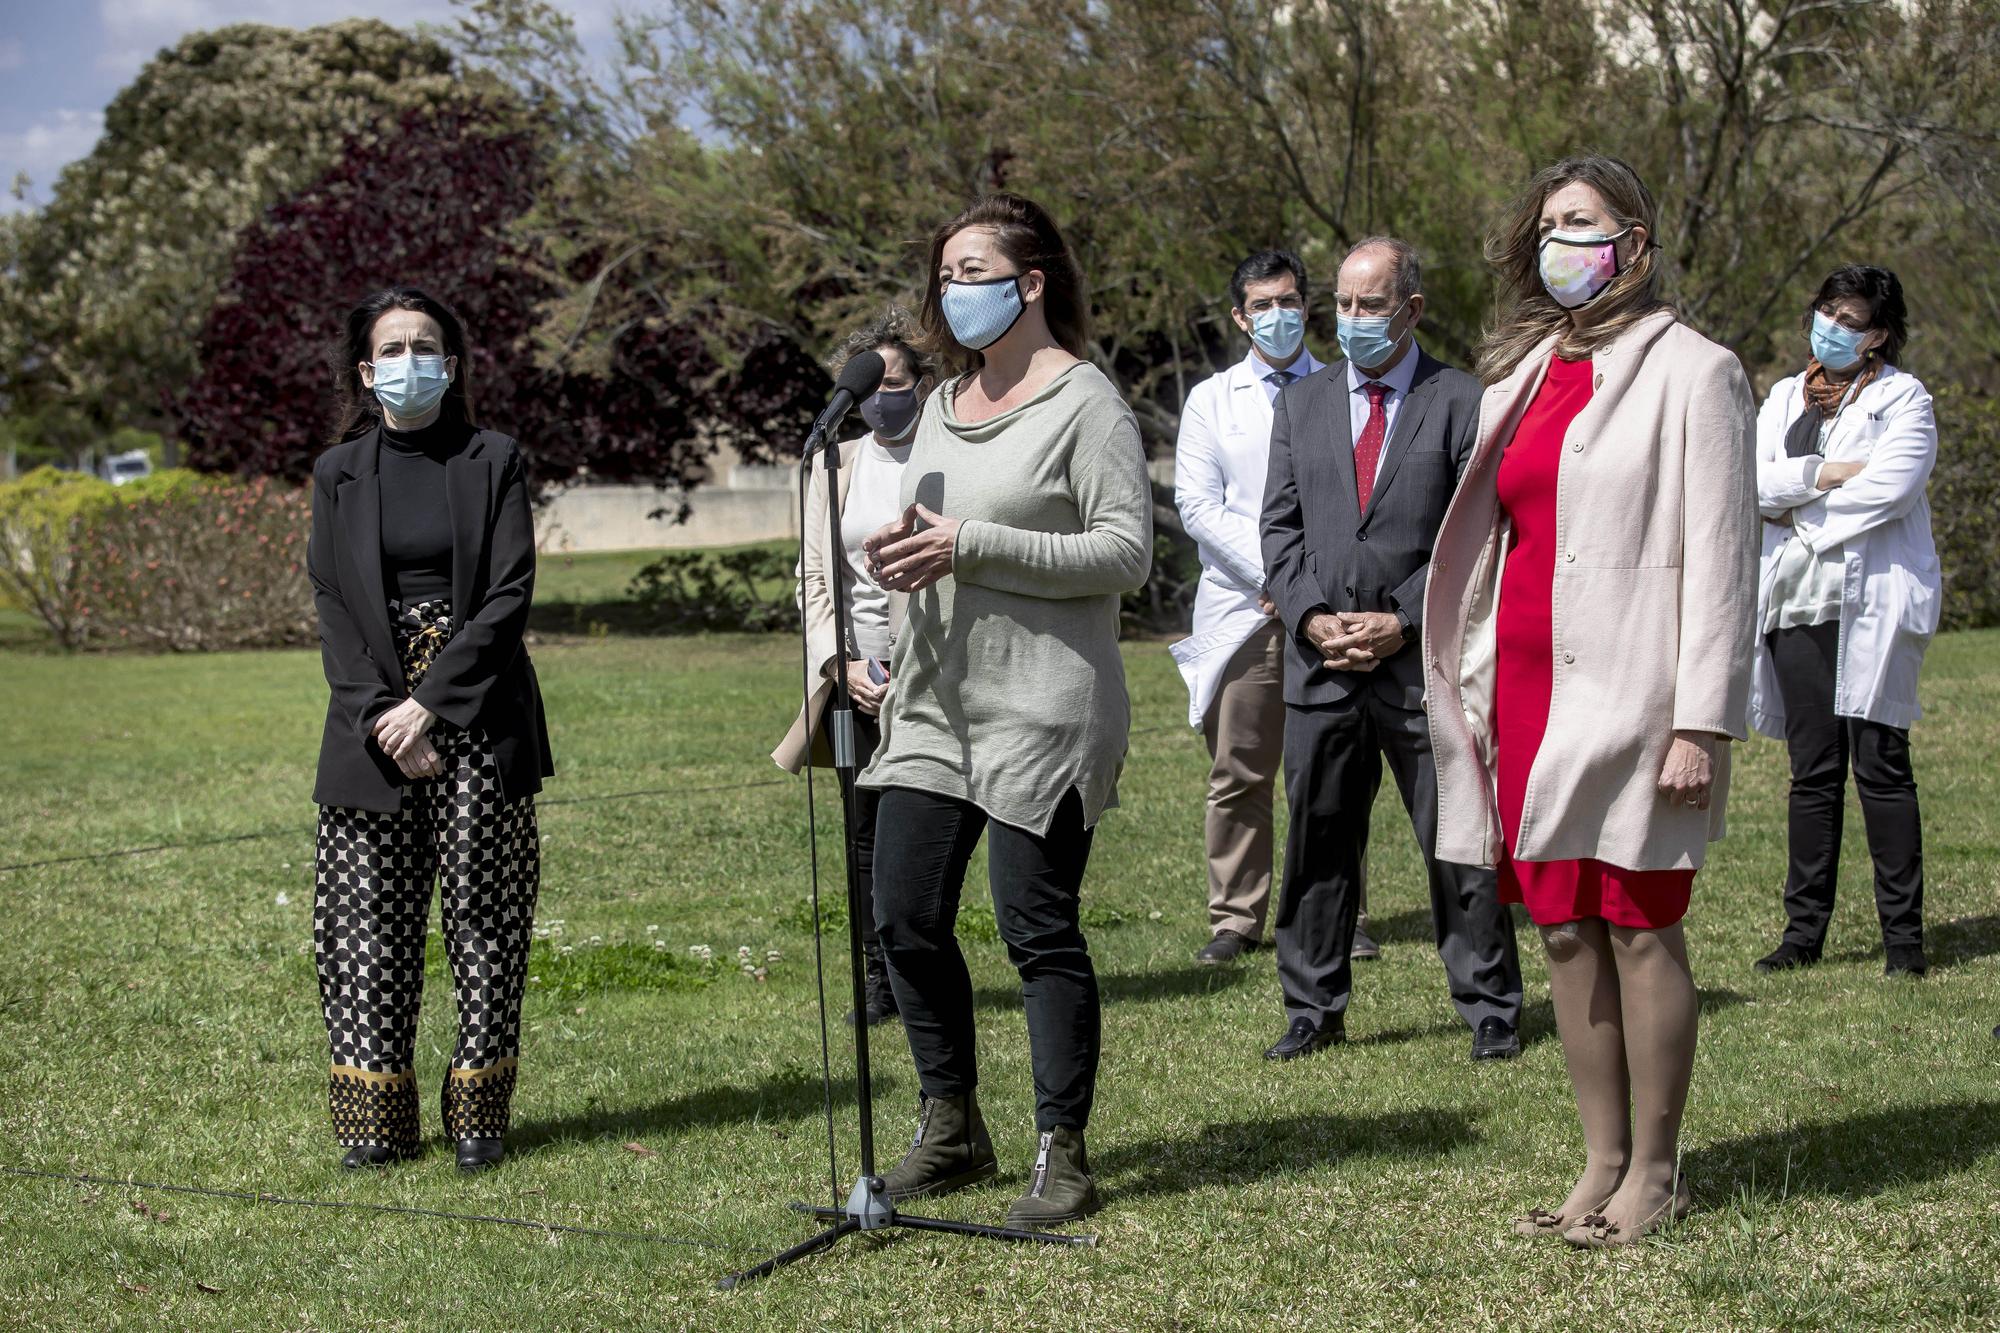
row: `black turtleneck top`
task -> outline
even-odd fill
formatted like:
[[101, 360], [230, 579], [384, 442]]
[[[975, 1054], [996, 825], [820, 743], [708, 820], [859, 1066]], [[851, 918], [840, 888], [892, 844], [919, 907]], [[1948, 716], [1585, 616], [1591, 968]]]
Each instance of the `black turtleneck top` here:
[[384, 425], [379, 460], [382, 558], [387, 595], [406, 605], [450, 598], [452, 589], [452, 553], [450, 511], [445, 482], [445, 462], [464, 450], [472, 435], [470, 428], [441, 419], [416, 431], [395, 431]]

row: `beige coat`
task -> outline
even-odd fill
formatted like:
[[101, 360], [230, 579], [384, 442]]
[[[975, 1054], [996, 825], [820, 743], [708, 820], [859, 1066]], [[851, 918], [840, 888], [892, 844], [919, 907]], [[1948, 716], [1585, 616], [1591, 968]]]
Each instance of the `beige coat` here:
[[[1558, 548], [1553, 591], [1555, 675], [1548, 729], [1530, 774], [1515, 852], [1526, 861], [1596, 858], [1635, 871], [1698, 867], [1724, 831], [1729, 749], [1718, 747], [1711, 809], [1669, 803], [1656, 786], [1676, 729], [1745, 738], [1756, 596], [1755, 408], [1748, 382], [1735, 356], [1663, 313], [1649, 317], [1596, 353], [1593, 398], [1568, 429], [1558, 486]], [[1483, 397], [1479, 441], [1437, 538], [1425, 604], [1424, 643], [1429, 721], [1438, 776], [1439, 858], [1492, 867], [1501, 851], [1491, 729], [1498, 588], [1510, 532], [1495, 491], [1499, 459], [1541, 383], [1554, 350], [1551, 339]]]
[[[812, 468], [805, 512], [800, 573], [800, 602], [806, 630], [805, 705], [771, 758], [787, 772], [798, 773], [810, 757], [814, 767], [831, 767], [831, 753], [819, 728], [833, 691], [828, 669], [835, 659], [837, 647], [832, 589], [826, 577], [831, 566], [842, 579], [843, 597], [850, 597], [857, 574], [841, 551], [828, 552], [828, 516], [823, 465]], [[853, 440], [839, 446], [838, 495], [844, 505], [862, 439]], [[900, 629], [906, 611], [907, 595], [891, 592], [889, 600], [892, 633]]]

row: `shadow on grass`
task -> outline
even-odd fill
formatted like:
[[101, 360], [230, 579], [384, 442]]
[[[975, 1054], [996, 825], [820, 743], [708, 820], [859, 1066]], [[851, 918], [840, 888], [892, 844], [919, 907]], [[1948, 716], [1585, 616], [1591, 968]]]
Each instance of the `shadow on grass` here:
[[1845, 1199], [1867, 1198], [1904, 1185], [1925, 1182], [1967, 1171], [2000, 1149], [2000, 1100], [1961, 1100], [1948, 1103], [1884, 1108], [1841, 1119], [1802, 1123], [1724, 1141], [1688, 1152], [1683, 1163], [1694, 1186], [1714, 1200], [1720, 1192], [1754, 1188], [1758, 1193], [1828, 1196]]
[[[1171, 970], [1109, 975], [1100, 973], [1098, 979], [1101, 1003], [1107, 1006], [1132, 1003], [1141, 1004], [1216, 993], [1233, 988], [1261, 974], [1257, 968], [1249, 966], [1213, 967], [1190, 965]], [[975, 1007], [981, 1009], [1021, 1009], [1022, 1001], [1019, 986], [977, 987], [974, 997]]]
[[[1928, 962], [1935, 967], [1949, 967], [2000, 954], [2000, 912], [1931, 922], [1925, 928], [1925, 951]], [[1847, 963], [1879, 962], [1882, 958], [1881, 943], [1877, 940], [1867, 945], [1859, 945], [1825, 955], [1825, 961]]]
[[[630, 1139], [647, 1135], [756, 1122], [786, 1123], [810, 1119], [818, 1123], [800, 1131], [823, 1135], [824, 1094], [817, 1070], [793, 1069], [751, 1085], [726, 1085], [698, 1090], [650, 1104], [631, 1106], [595, 1106], [551, 1119], [518, 1123], [508, 1134], [509, 1151], [528, 1152], [546, 1144], [575, 1139]], [[856, 1096], [851, 1073], [835, 1069], [833, 1097], [837, 1125], [850, 1121]], [[898, 1096], [899, 1078], [877, 1067], [873, 1081], [878, 1112]], [[873, 1038], [877, 1051], [893, 1038], [893, 1049], [901, 1049], [900, 1032], [892, 1028]]]
[[600, 633], [624, 636], [665, 636], [680, 632], [663, 623], [658, 615], [645, 609], [637, 602], [624, 598], [598, 601], [536, 601], [531, 610], [529, 630], [540, 635], [585, 636]]
[[1359, 1158], [1411, 1158], [1446, 1154], [1480, 1141], [1476, 1120], [1461, 1111], [1423, 1108], [1410, 1112], [1360, 1116], [1304, 1115], [1211, 1124], [1190, 1137], [1121, 1142], [1093, 1156], [1094, 1170], [1120, 1198], [1179, 1193], [1212, 1186], [1232, 1188], [1330, 1163]]

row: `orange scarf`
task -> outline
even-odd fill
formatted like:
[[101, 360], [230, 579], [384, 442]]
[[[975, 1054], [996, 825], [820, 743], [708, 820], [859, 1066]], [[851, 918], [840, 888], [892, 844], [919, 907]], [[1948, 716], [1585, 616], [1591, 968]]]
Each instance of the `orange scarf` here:
[[1857, 373], [1852, 372], [1845, 376], [1837, 376], [1826, 368], [1816, 358], [1810, 359], [1803, 380], [1804, 401], [1825, 417], [1835, 416], [1851, 390], [1856, 396], [1872, 381], [1881, 366], [1878, 359], [1871, 354]]

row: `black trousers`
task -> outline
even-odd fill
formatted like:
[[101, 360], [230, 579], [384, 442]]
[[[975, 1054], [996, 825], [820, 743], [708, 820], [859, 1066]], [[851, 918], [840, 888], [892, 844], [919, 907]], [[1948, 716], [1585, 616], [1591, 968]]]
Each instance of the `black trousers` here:
[[1494, 871], [1441, 862], [1436, 858], [1437, 784], [1426, 716], [1421, 710], [1404, 710], [1365, 689], [1333, 704], [1287, 707], [1284, 747], [1290, 821], [1275, 937], [1279, 973], [1289, 1019], [1305, 1018], [1318, 1025], [1343, 1014], [1351, 998], [1352, 970], [1349, 956], [1360, 906], [1370, 822], [1385, 756], [1408, 811], [1427, 870], [1436, 945], [1447, 971], [1452, 1001], [1463, 1020], [1473, 1028], [1489, 1017], [1519, 1027], [1522, 986], [1512, 917], [1498, 898]]
[[1081, 800], [1073, 790], [1064, 798], [1046, 836], [996, 822], [970, 802], [900, 787], [882, 792], [874, 874], [877, 920], [892, 985], [923, 1093], [934, 1098], [972, 1093], [977, 1084], [973, 989], [954, 930], [965, 874], [981, 832], [987, 834], [989, 876], [998, 930], [1019, 976], [1029, 1030], [1039, 1129], [1085, 1128], [1092, 1105], [1101, 1047], [1100, 997], [1095, 972], [1080, 925], [1080, 887], [1094, 835], [1083, 823]]
[[1848, 770], [1852, 768], [1874, 868], [1876, 901], [1885, 947], [1922, 946], [1923, 857], [1920, 813], [1907, 730], [1835, 714], [1835, 686], [1839, 647], [1838, 623], [1776, 630], [1767, 637], [1783, 705], [1791, 772], [1789, 803], [1789, 862], [1784, 894], [1787, 922], [1783, 940], [1816, 955], [1821, 952], [1834, 906]]
[[857, 709], [853, 713], [856, 757], [853, 775], [846, 770], [837, 770], [843, 791], [851, 796], [851, 839], [860, 897], [862, 934], [865, 951], [872, 955], [880, 950], [879, 932], [874, 915], [874, 858], [878, 812], [882, 794], [881, 790], [857, 786], [852, 779], [871, 761], [880, 742], [879, 718], [864, 714]]

